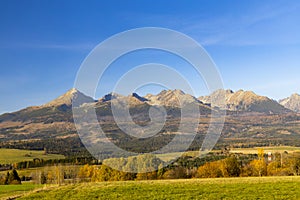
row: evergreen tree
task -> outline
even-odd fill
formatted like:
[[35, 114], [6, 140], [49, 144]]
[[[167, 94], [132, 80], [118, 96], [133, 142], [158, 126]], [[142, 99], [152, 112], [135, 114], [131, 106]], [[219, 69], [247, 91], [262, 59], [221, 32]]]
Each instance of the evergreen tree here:
[[8, 184], [21, 184], [21, 180], [16, 170], [14, 168], [12, 172], [8, 174]]
[[11, 173], [7, 172], [4, 183], [6, 185], [10, 184], [9, 183], [8, 181], [10, 174]]
[[41, 184], [46, 184], [47, 180], [47, 178], [44, 172], [41, 173], [40, 181], [41, 179]]

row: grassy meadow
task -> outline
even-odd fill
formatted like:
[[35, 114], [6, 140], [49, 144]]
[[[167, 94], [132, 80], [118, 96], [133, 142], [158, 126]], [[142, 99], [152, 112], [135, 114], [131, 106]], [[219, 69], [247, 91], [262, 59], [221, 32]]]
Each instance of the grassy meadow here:
[[245, 148], [234, 148], [230, 149], [230, 153], [234, 153], [251, 154], [257, 154], [258, 150], [259, 149], [263, 149], [265, 153], [272, 152], [270, 153], [274, 153], [279, 152], [280, 153], [285, 151], [289, 153], [291, 153], [300, 152], [300, 147], [286, 146], [272, 146], [268, 147], [263, 147]]
[[43, 160], [56, 159], [61, 159], [66, 158], [62, 155], [54, 154], [44, 154], [44, 151], [27, 150], [11, 149], [4, 149], [0, 148], [0, 164], [6, 164], [15, 163], [23, 161], [29, 161], [35, 159], [33, 158], [45, 159]]
[[42, 187], [44, 186], [40, 185], [39, 185], [28, 182], [29, 183], [22, 183], [22, 185], [0, 185], [0, 199], [8, 199], [10, 196], [10, 198], [26, 194], [31, 191], [33, 191]]
[[[252, 154], [256, 154], [258, 153], [258, 149], [263, 149], [265, 153], [271, 152], [272, 153], [280, 153], [285, 151], [289, 153], [291, 153], [300, 152], [300, 147], [286, 146], [268, 146], [267, 147], [263, 147], [243, 148], [234, 148], [230, 149], [230, 153]], [[177, 152], [171, 153], [159, 154], [158, 157], [164, 161], [169, 161], [169, 160], [179, 156], [186, 156], [197, 157], [201, 155], [200, 152], [201, 151], [188, 151], [184, 152]], [[214, 150], [212, 152], [219, 152], [222, 150]]]
[[169, 180], [138, 181], [116, 182], [83, 183], [79, 184], [69, 185], [54, 188], [44, 189], [41, 191], [31, 193], [20, 198], [21, 199], [64, 199], [68, 200], [75, 199], [156, 199], [248, 199], [300, 199], [300, 177], [253, 177], [251, 178], [229, 178], [207, 179], [191, 179]]

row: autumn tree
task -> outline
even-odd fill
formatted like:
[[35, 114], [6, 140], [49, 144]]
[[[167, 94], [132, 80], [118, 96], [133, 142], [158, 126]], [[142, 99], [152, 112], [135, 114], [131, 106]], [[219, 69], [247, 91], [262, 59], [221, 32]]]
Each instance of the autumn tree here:
[[57, 185], [58, 183], [59, 187], [64, 181], [64, 176], [63, 169], [61, 165], [57, 165], [59, 166], [55, 166], [54, 171], [55, 177], [55, 181]]
[[223, 176], [222, 172], [220, 168], [220, 162], [218, 161], [213, 161], [215, 162], [210, 162], [206, 163], [202, 166], [199, 167], [197, 173], [196, 177], [203, 178], [214, 178], [221, 177]]
[[187, 169], [183, 167], [179, 166], [180, 167], [176, 167], [172, 169], [166, 171], [163, 176], [164, 179], [174, 179], [187, 178]]
[[275, 153], [274, 153], [273, 157], [273, 161], [269, 163], [267, 167], [267, 171], [268, 175], [272, 176], [281, 175], [287, 175], [288, 171], [286, 167], [286, 163], [284, 161], [283, 163], [282, 153], [277, 153], [279, 152]]
[[298, 153], [299, 154], [294, 153], [288, 160], [288, 164], [291, 174], [296, 175], [294, 176], [299, 176], [300, 174], [300, 154]]
[[256, 159], [250, 162], [250, 164], [252, 171], [252, 175], [257, 176], [266, 176], [267, 174], [267, 164], [264, 157], [264, 153], [263, 149], [258, 149], [258, 159]]
[[136, 180], [153, 180], [157, 179], [157, 172], [155, 171], [151, 171], [153, 172], [142, 173], [138, 173], [136, 176]]
[[84, 165], [84, 166], [80, 168], [78, 175], [81, 180], [90, 180], [94, 175], [94, 171], [95, 167], [93, 166], [89, 166], [91, 165], [88, 164]]
[[231, 156], [227, 158], [220, 161], [220, 168], [223, 177], [236, 177], [240, 176], [241, 171], [241, 167], [240, 164], [235, 156]]

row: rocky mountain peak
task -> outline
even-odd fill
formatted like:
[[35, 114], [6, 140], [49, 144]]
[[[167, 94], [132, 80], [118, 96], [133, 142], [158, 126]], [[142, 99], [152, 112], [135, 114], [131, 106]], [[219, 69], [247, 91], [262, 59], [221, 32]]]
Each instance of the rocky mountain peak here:
[[197, 103], [201, 103], [201, 102], [191, 95], [187, 94], [186, 94], [181, 90], [175, 89], [177, 90], [164, 90], [159, 93], [160, 94], [155, 95], [151, 95], [149, 94], [145, 96], [149, 101], [150, 104], [155, 105], [161, 105], [170, 106], [181, 107], [181, 104]]
[[293, 98], [300, 98], [300, 95], [297, 93], [295, 93], [290, 96]]
[[111, 93], [104, 95], [101, 99], [100, 97], [99, 102], [104, 102], [111, 101], [111, 100], [124, 97], [124, 96], [117, 93], [111, 92]]
[[296, 93], [292, 94], [290, 97], [280, 100], [279, 99], [279, 103], [284, 106], [284, 107], [296, 112], [300, 112], [300, 95]]
[[219, 90], [208, 96], [200, 97], [199, 96], [199, 100], [205, 103], [211, 103], [212, 101], [213, 100], [217, 107], [223, 107], [220, 105], [218, 105], [218, 99], [225, 96], [226, 109], [228, 110], [235, 111], [249, 111], [253, 112], [274, 113], [285, 113], [290, 111], [279, 104], [279, 103], [267, 97], [258, 95], [251, 91], [238, 90], [237, 92], [233, 92], [232, 90]]
[[148, 99], [144, 97], [142, 97], [136, 93], [133, 93], [127, 96], [124, 96], [117, 93], [110, 93], [104, 96], [105, 97], [100, 98], [98, 103], [96, 104], [100, 104], [103, 102], [110, 102], [114, 103], [114, 105], [120, 104], [121, 105], [125, 105], [129, 104], [131, 106], [135, 105], [142, 104], [148, 101]]
[[50, 102], [43, 105], [43, 107], [58, 106], [64, 105], [69, 107], [72, 106], [73, 102], [77, 105], [73, 105], [75, 106], [79, 106], [83, 104], [84, 103], [89, 103], [94, 102], [94, 99], [90, 97], [87, 96], [76, 89], [74, 88], [72, 88], [64, 94], [60, 96], [54, 100]]
[[132, 93], [132, 97], [133, 97], [143, 102], [149, 101], [148, 100], [148, 99], [144, 97], [139, 96], [137, 93]]

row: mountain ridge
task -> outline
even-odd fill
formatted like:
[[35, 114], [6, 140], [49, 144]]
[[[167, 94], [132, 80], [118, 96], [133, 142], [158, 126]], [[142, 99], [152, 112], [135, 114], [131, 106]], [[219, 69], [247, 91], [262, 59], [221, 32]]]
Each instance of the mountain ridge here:
[[[47, 148], [53, 148], [51, 141], [63, 140], [62, 145], [65, 149], [64, 142], [69, 141], [68, 146], [72, 145], [73, 143], [80, 144], [73, 117], [72, 106], [73, 98], [85, 99], [90, 102], [77, 105], [84, 109], [95, 109], [98, 120], [100, 125], [107, 134], [116, 142], [121, 144], [125, 141], [131, 141], [130, 148], [135, 148], [138, 141], [132, 140], [125, 135], [115, 122], [111, 110], [111, 102], [122, 108], [129, 105], [129, 111], [133, 121], [142, 126], [146, 125], [150, 122], [149, 113], [151, 106], [155, 109], [160, 105], [164, 106], [167, 116], [167, 120], [165, 125], [155, 140], [156, 142], [168, 141], [171, 135], [177, 133], [178, 129], [178, 124], [181, 119], [181, 109], [179, 105], [179, 101], [183, 101], [183, 106], [194, 109], [196, 104], [200, 111], [200, 122], [197, 131], [199, 134], [197, 141], [200, 141], [209, 126], [211, 110], [219, 111], [219, 109], [212, 108], [209, 104], [204, 103], [214, 96], [207, 97], [202, 101], [191, 95], [185, 93], [179, 90], [165, 90], [155, 95], [149, 94], [142, 97], [135, 93], [125, 96], [114, 93], [105, 95], [97, 101], [76, 90], [70, 90], [52, 101], [40, 106], [29, 107], [15, 112], [0, 115], [0, 142], [7, 147], [19, 141], [18, 145], [30, 144], [34, 148], [37, 144], [41, 148], [48, 144]], [[257, 95], [253, 92], [249, 91], [247, 92], [242, 90], [235, 92], [231, 90], [221, 90], [216, 92], [215, 98], [223, 92], [228, 95], [227, 100], [237, 104], [243, 111], [233, 111], [227, 112], [226, 120], [223, 131], [222, 136], [228, 139], [224, 142], [237, 142], [246, 143], [250, 140], [256, 144], [264, 137], [264, 144], [269, 144], [271, 139], [273, 143], [277, 143], [281, 141], [288, 142], [283, 144], [298, 144], [296, 140], [300, 133], [300, 115], [291, 111], [287, 112], [280, 104], [280, 112], [268, 112], [271, 110], [255, 110], [253, 106], [247, 107], [247, 105], [253, 103], [256, 105], [270, 109], [278, 108], [278, 103], [268, 98]], [[182, 120], [194, 120], [193, 115], [189, 115]], [[145, 146], [142, 139], [139, 144], [142, 150]], [[257, 102], [271, 103], [271, 106], [266, 106]], [[294, 125], [291, 126], [285, 126], [290, 123]], [[240, 104], [241, 99], [245, 101]]]
[[[13, 112], [5, 113], [1, 114], [0, 116], [7, 115], [26, 110], [33, 110], [50, 107], [61, 107], [61, 109], [66, 109], [66, 107], [72, 107], [72, 103], [76, 98], [76, 103], [75, 107], [88, 103], [97, 103], [97, 104], [105, 102], [109, 103], [110, 101], [118, 99], [132, 99], [128, 102], [135, 104], [146, 103], [150, 105], [150, 106], [155, 105], [173, 106], [180, 107], [183, 105], [191, 103], [196, 103], [201, 106], [207, 107], [211, 107], [211, 99], [213, 98], [216, 105], [215, 106], [230, 111], [260, 112], [272, 114], [289, 112], [291, 110], [295, 112], [300, 112], [300, 95], [295, 93], [284, 99], [278, 101], [278, 102], [265, 96], [258, 95], [252, 91], [239, 90], [235, 92], [229, 89], [225, 90], [222, 89], [215, 91], [209, 95], [205, 96], [201, 96], [197, 98], [178, 89], [172, 90], [163, 90], [159, 93], [155, 95], [153, 94], [148, 94], [144, 96], [141, 96], [136, 93], [133, 93], [127, 96], [111, 92], [96, 100], [88, 96], [76, 89], [72, 88], [55, 99], [42, 105], [32, 106]], [[226, 107], [218, 106], [218, 98], [224, 96], [225, 96]], [[294, 106], [291, 106], [290, 103], [285, 103], [291, 101], [292, 97]]]
[[260, 112], [272, 114], [286, 113], [291, 111], [281, 105], [276, 101], [265, 96], [262, 96], [258, 95], [252, 91], [249, 91], [239, 90], [235, 92], [231, 90], [218, 90], [207, 96], [203, 96], [198, 98], [199, 100], [209, 104], [213, 102], [214, 102], [217, 107], [219, 106], [219, 97], [221, 96], [225, 97], [225, 108], [230, 111], [234, 111], [255, 112]]

